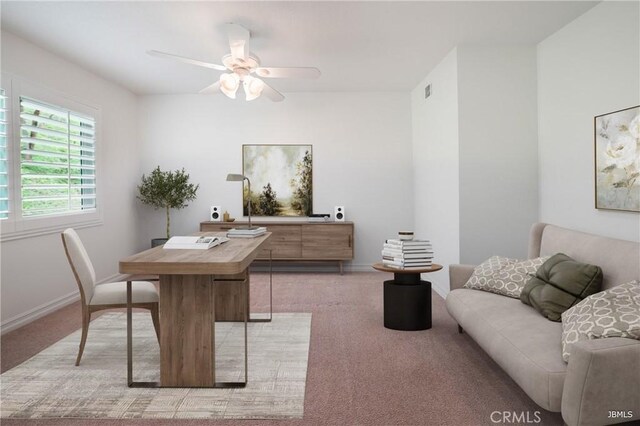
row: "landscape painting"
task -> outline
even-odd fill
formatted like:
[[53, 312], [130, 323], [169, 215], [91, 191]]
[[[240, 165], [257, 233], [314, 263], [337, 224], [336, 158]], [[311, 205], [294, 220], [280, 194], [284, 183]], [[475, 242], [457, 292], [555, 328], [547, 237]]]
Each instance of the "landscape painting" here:
[[640, 105], [622, 110], [597, 116], [594, 120], [595, 146], [595, 176], [596, 208], [640, 212]]
[[243, 173], [251, 182], [251, 193], [249, 193], [248, 184], [244, 183], [243, 198], [243, 209], [244, 215], [248, 215], [248, 201], [251, 200], [251, 213], [255, 216], [309, 216], [313, 213], [312, 199], [312, 145], [243, 145]]

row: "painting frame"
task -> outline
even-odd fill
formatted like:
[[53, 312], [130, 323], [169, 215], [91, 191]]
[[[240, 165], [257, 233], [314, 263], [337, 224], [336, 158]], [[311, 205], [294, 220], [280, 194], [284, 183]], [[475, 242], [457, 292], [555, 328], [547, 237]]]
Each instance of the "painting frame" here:
[[313, 144], [242, 144], [242, 172], [251, 182], [251, 195], [249, 192], [247, 183], [243, 183], [243, 194], [242, 199], [243, 213], [246, 217], [248, 211], [248, 197], [251, 197], [251, 210], [252, 216], [261, 217], [309, 217], [313, 212]]
[[594, 116], [594, 205], [597, 210], [640, 212], [640, 105], [630, 107]]

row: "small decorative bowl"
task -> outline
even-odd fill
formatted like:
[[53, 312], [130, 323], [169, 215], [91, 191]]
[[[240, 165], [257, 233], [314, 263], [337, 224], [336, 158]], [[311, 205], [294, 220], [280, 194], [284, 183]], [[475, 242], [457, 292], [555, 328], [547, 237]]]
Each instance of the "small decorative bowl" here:
[[233, 222], [237, 219], [234, 218], [230, 218], [225, 222]]
[[414, 235], [413, 231], [401, 231], [399, 232], [398, 233], [398, 239], [404, 241], [408, 241], [413, 240], [414, 236]]

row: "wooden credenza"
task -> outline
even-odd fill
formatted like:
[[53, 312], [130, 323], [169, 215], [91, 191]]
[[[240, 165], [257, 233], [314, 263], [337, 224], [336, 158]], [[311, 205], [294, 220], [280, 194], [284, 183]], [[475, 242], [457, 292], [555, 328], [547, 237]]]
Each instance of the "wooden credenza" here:
[[[272, 250], [272, 259], [280, 261], [338, 261], [341, 275], [343, 271], [343, 261], [354, 259], [354, 222], [340, 222], [316, 223], [285, 221], [252, 221], [253, 226], [265, 226], [272, 235], [269, 241], [269, 247], [260, 251], [256, 260], [269, 260], [269, 250]], [[200, 224], [200, 232], [223, 232], [239, 226], [246, 226], [247, 222], [217, 222], [205, 221]]]

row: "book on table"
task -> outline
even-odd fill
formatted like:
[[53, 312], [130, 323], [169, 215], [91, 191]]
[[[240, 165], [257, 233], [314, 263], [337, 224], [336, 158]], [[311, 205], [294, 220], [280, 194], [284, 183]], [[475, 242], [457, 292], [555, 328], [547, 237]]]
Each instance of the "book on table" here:
[[164, 249], [185, 249], [206, 250], [221, 244], [230, 240], [226, 237], [210, 236], [173, 236], [163, 246]]
[[432, 264], [432, 261], [407, 262], [385, 259], [383, 257], [383, 264], [387, 266], [395, 267], [400, 268], [407, 268], [412, 267], [423, 268], [430, 267]]
[[407, 252], [400, 252], [391, 250], [383, 249], [381, 253], [384, 258], [385, 256], [390, 257], [404, 259], [419, 259], [424, 258], [429, 259], [433, 258], [433, 251]]
[[399, 265], [392, 263], [384, 263], [383, 261], [383, 265], [390, 268], [401, 270], [407, 270], [416, 269], [414, 270], [430, 268], [432, 266], [431, 264], [427, 265], [421, 265], [415, 266], [413, 265], [409, 266], [403, 265]]
[[431, 243], [430, 240], [416, 240], [418, 239], [410, 240], [388, 239], [384, 241], [387, 244], [399, 247], [431, 247]]
[[244, 228], [236, 228], [230, 229], [227, 233], [227, 237], [236, 238], [251, 238], [259, 236], [265, 234], [267, 230], [266, 227], [252, 227], [252, 229]]
[[395, 244], [385, 243], [383, 246], [383, 248], [391, 250], [404, 251], [431, 251], [433, 246], [429, 245], [421, 245], [407, 246], [403, 246]]
[[406, 263], [428, 263], [433, 262], [433, 257], [417, 257], [407, 258], [395, 256], [391, 256], [387, 254], [382, 254], [382, 260], [387, 260], [391, 262]]

